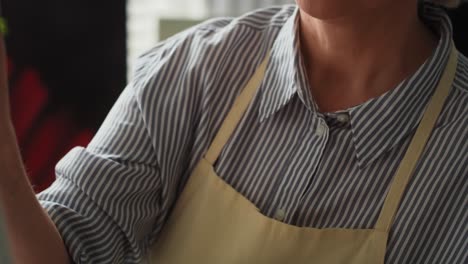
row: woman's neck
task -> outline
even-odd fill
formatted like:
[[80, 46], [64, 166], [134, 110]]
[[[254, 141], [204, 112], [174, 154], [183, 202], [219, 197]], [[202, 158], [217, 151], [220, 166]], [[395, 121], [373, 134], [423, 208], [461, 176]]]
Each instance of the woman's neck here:
[[319, 20], [300, 10], [300, 34], [301, 48], [308, 74], [311, 91], [321, 111], [326, 112], [344, 109], [360, 104], [389, 90], [416, 71], [431, 54], [437, 43], [435, 36], [428, 30], [418, 18], [416, 5], [402, 4], [403, 1], [397, 1], [389, 6], [384, 6], [366, 11], [361, 14], [355, 14], [330, 20]]

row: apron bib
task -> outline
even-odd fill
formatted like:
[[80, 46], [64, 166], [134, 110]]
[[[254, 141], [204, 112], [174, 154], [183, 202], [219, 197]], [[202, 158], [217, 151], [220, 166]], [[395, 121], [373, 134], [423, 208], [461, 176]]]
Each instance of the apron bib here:
[[148, 256], [149, 263], [178, 264], [197, 263], [210, 264], [235, 264], [242, 263], [269, 264], [292, 263], [297, 264], [316, 263], [339, 264], [343, 263], [360, 264], [384, 264], [388, 236], [390, 228], [407, 184], [441, 110], [455, 76], [458, 53], [453, 45], [449, 60], [439, 83], [429, 103], [422, 119], [392, 182], [376, 225], [373, 229], [312, 228], [289, 225], [263, 215], [256, 206], [220, 178], [214, 170], [213, 165], [241, 119], [263, 78], [270, 55], [265, 58], [233, 105], [205, 156], [198, 163], [176, 203], [155, 244], [150, 250]]

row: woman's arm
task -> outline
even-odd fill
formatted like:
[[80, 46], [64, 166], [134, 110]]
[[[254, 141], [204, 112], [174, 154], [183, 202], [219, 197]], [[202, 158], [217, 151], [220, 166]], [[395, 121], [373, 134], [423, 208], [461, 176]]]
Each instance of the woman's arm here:
[[6, 72], [6, 57], [4, 41], [0, 36], [0, 206], [3, 211], [7, 228], [11, 252], [14, 263], [26, 263], [30, 264], [41, 263], [69, 263], [69, 257], [59, 233], [54, 224], [38, 202], [34, 193], [30, 185], [23, 166], [10, 117], [8, 97], [8, 92]]

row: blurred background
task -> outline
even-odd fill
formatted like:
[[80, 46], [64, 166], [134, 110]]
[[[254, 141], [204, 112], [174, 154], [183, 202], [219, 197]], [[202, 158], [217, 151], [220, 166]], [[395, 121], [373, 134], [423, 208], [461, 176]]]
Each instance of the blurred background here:
[[[8, 51], [8, 71], [11, 93], [12, 115], [22, 153], [30, 179], [37, 192], [46, 188], [54, 179], [54, 166], [60, 158], [74, 146], [85, 146], [90, 140], [132, 74], [135, 60], [140, 54], [152, 47], [158, 42], [177, 32], [211, 17], [222, 16], [236, 16], [254, 9], [274, 5], [294, 3], [294, 0], [114, 0], [40, 0], [2, 0], [1, 5], [9, 26], [9, 32], [6, 38]], [[464, 53], [468, 55], [468, 6], [466, 2], [461, 8], [449, 12], [454, 24], [456, 46]]]

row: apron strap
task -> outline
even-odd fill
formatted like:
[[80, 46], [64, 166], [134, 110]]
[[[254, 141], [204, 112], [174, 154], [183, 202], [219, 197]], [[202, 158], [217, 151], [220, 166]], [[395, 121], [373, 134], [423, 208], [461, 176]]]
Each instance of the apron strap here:
[[212, 166], [218, 158], [222, 150], [229, 139], [246, 111], [258, 88], [263, 80], [268, 62], [270, 57], [269, 51], [266, 56], [253, 75], [241, 93], [236, 99], [231, 109], [227, 115], [206, 154], [205, 158]]
[[429, 103], [415, 134], [395, 175], [389, 190], [379, 217], [376, 224], [375, 229], [382, 231], [388, 232], [391, 226], [406, 188], [419, 158], [427, 142], [438, 117], [451, 88], [456, 73], [458, 53], [453, 43], [452, 44], [451, 53], [445, 69], [437, 87]]

